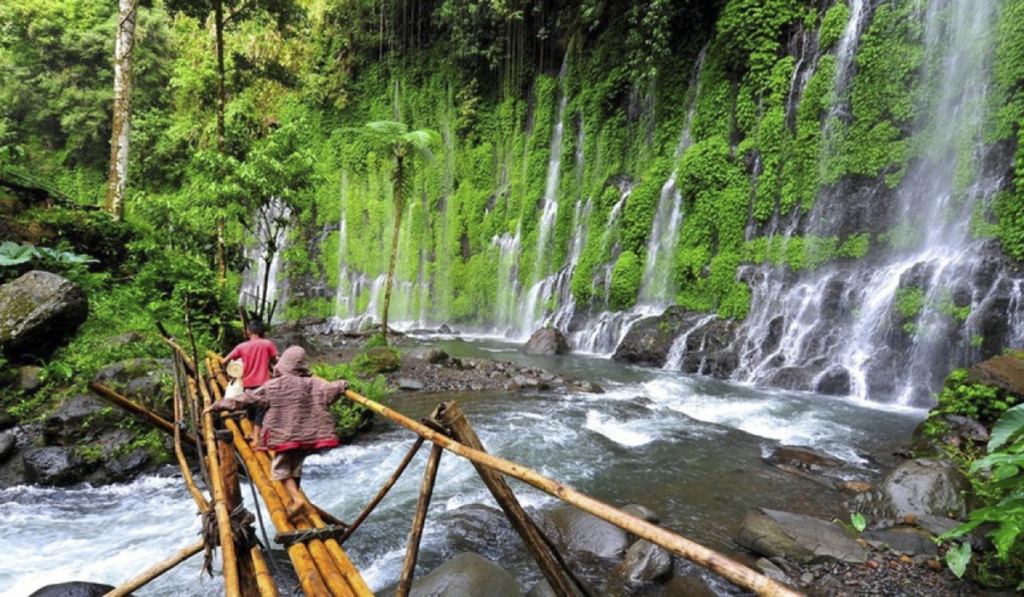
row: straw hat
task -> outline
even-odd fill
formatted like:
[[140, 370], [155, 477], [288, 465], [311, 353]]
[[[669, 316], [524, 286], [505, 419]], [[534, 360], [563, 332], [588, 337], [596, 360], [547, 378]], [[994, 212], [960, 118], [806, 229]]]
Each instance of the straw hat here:
[[226, 372], [229, 377], [234, 378], [239, 378], [243, 376], [244, 368], [242, 360], [232, 360], [227, 364], [226, 368]]

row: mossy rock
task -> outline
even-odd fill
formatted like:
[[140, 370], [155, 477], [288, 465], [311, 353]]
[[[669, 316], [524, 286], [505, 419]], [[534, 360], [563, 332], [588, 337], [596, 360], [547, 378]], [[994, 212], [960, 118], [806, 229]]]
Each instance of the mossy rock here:
[[401, 362], [399, 354], [396, 349], [389, 347], [376, 347], [368, 350], [364, 353], [364, 358], [360, 359], [359, 367], [366, 372], [376, 374], [396, 371], [401, 368]]

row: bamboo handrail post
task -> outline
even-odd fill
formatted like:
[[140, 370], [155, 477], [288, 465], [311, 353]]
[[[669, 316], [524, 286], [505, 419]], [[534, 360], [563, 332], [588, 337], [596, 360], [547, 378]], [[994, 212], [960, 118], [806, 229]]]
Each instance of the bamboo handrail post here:
[[181, 404], [181, 396], [178, 388], [176, 385], [173, 396], [175, 411], [174, 442], [175, 454], [184, 478], [187, 488], [197, 505], [200, 511], [204, 513], [210, 508], [209, 502], [196, 485], [189, 466], [181, 446], [181, 435], [180, 428], [182, 411]]
[[170, 346], [180, 354], [186, 367], [192, 375], [197, 375], [198, 373], [197, 367], [191, 358], [177, 342], [172, 339], [165, 336], [160, 337]]
[[[213, 505], [216, 515], [221, 546], [222, 563], [227, 597], [241, 597], [235, 547], [231, 529], [230, 515], [225, 498], [224, 480], [221, 475], [218, 459], [218, 451], [217, 442], [214, 436], [214, 422], [212, 413], [204, 411], [203, 420], [204, 437], [207, 450], [207, 458], [209, 473], [214, 500]], [[198, 383], [205, 407], [209, 407], [211, 403], [209, 394], [204, 384]]]
[[400, 578], [396, 592], [396, 597], [407, 597], [411, 588], [413, 577], [427, 512], [432, 496], [440, 460], [443, 450], [440, 446], [435, 444], [432, 448], [423, 479], [411, 530], [408, 539], [406, 553]]
[[[574, 597], [580, 592], [568, 572], [555, 557], [535, 524], [519, 503], [514, 493], [501, 476], [486, 466], [474, 464], [481, 478], [527, 547], [554, 593], [560, 597]], [[484, 449], [481, 442], [456, 402], [452, 401], [438, 406], [431, 417], [450, 431], [453, 438], [463, 444], [483, 453]]]
[[200, 540], [182, 549], [173, 555], [107, 593], [102, 597], [125, 597], [158, 577], [198, 552], [204, 549], [204, 540]]
[[422, 446], [425, 440], [423, 437], [418, 437], [394, 473], [382, 487], [377, 494], [353, 522], [338, 541], [343, 544], [356, 530], [380, 503], [404, 472], [414, 456]]
[[464, 457], [477, 464], [483, 464], [505, 475], [511, 476], [634, 534], [714, 572], [741, 587], [749, 589], [762, 596], [802, 597], [801, 593], [712, 550], [651, 523], [612, 507], [518, 464], [466, 446], [396, 411], [348, 390], [345, 397], [395, 422], [453, 453]]

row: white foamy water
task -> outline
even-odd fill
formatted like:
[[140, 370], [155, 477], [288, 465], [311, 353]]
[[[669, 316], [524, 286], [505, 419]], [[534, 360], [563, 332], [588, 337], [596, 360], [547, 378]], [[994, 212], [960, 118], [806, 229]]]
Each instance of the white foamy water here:
[[[799, 393], [769, 392], [671, 372], [622, 366], [607, 359], [577, 355], [554, 358], [530, 357], [516, 345], [477, 337], [472, 341], [431, 340], [455, 358], [494, 357], [601, 384], [605, 393], [467, 394], [402, 398], [388, 405], [412, 418], [426, 417], [442, 400], [457, 400], [488, 452], [520, 464], [616, 507], [638, 502], [652, 508], [673, 531], [729, 554], [736, 550], [731, 538], [735, 525], [752, 506], [785, 509], [794, 501], [825, 510], [842, 502], [819, 485], [783, 475], [762, 462], [762, 456], [781, 443], [803, 444], [858, 464], [862, 453], [887, 454], [907, 439], [924, 411], [871, 409], [849, 401]], [[23, 597], [45, 584], [76, 579], [117, 585], [198, 539], [199, 522], [194, 505], [178, 475], [99, 489], [51, 490], [16, 488], [0, 492], [0, 513], [9, 526], [0, 537], [0, 595]], [[416, 576], [422, 576], [460, 551], [474, 550], [510, 569], [526, 593], [539, 578], [514, 534], [491, 535], [473, 525], [466, 507], [498, 507], [470, 463], [449, 453], [442, 454]], [[302, 486], [315, 503], [345, 520], [353, 520], [391, 476], [414, 442], [412, 433], [384, 421], [354, 443], [308, 459]], [[430, 445], [425, 445], [382, 503], [344, 547], [373, 591], [383, 593], [397, 581]], [[148, 596], [223, 594], [219, 555], [214, 579], [199, 578], [200, 555], [191, 559], [138, 593]], [[531, 513], [560, 504], [556, 499], [511, 478], [508, 483]], [[719, 595], [740, 595], [732, 586], [709, 579]], [[737, 483], [723, 488], [722, 474], [736, 475]], [[248, 487], [242, 487], [247, 507], [254, 512]], [[681, 568], [688, 574], [705, 575], [702, 571]]]

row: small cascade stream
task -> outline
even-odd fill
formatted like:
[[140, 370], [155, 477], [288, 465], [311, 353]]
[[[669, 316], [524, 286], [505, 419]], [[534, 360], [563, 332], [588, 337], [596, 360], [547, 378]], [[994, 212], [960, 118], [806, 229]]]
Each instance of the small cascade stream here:
[[[282, 282], [282, 254], [287, 247], [287, 240], [291, 213], [286, 204], [277, 198], [273, 198], [253, 216], [253, 237], [246, 245], [243, 256], [251, 265], [245, 269], [240, 290], [240, 303], [252, 311], [256, 311], [261, 303], [265, 301], [268, 311], [276, 300], [278, 306], [274, 314], [276, 320], [282, 316], [283, 306], [287, 299], [287, 287]], [[273, 256], [268, 264], [266, 256], [271, 249]]]

